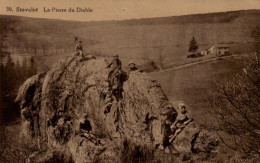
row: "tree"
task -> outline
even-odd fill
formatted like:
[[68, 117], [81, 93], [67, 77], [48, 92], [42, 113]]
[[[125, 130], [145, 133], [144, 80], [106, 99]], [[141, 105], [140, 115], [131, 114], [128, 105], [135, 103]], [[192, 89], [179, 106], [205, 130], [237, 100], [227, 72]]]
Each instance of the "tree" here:
[[157, 62], [158, 66], [159, 69], [163, 69], [164, 67], [164, 58], [162, 53], [163, 49], [162, 42], [160, 38], [157, 38], [156, 34], [155, 36], [154, 34], [153, 45], [154, 53], [159, 56], [158, 57], [157, 60], [159, 61]]
[[194, 36], [193, 36], [189, 44], [189, 48], [188, 52], [196, 52], [198, 48], [198, 46], [197, 41], [196, 41]]
[[18, 59], [15, 65], [15, 73], [16, 85], [17, 89], [20, 85], [22, 81], [23, 83], [22, 76], [22, 70], [20, 62], [19, 63]]
[[255, 42], [256, 40], [255, 45], [255, 49], [259, 54], [260, 52], [260, 28], [258, 25], [251, 33], [251, 37], [254, 38]]
[[30, 45], [33, 51], [33, 54], [36, 55], [38, 51], [38, 47], [39, 49], [38, 45], [39, 46], [38, 44], [38, 40], [31, 40]]
[[47, 44], [43, 43], [42, 44], [43, 55], [46, 55], [47, 48]]
[[10, 53], [7, 57], [7, 61], [4, 69], [5, 73], [4, 80], [5, 94], [5, 96], [9, 96], [13, 93], [12, 90], [14, 89], [16, 80], [15, 79], [15, 69], [13, 61], [10, 55]]
[[27, 79], [28, 75], [28, 70], [27, 65], [28, 67], [27, 63], [27, 59], [25, 57], [22, 62], [22, 68], [21, 69], [22, 71], [21, 76], [22, 74], [22, 79], [23, 81]]
[[216, 126], [219, 131], [223, 131], [230, 136], [220, 136], [225, 144], [229, 146], [230, 148], [241, 151], [247, 154], [251, 154], [253, 153], [260, 154], [260, 69], [259, 56], [255, 55], [251, 55], [245, 58], [245, 67], [242, 72], [234, 76], [232, 80], [219, 84], [217, 89], [212, 99], [213, 108], [212, 108], [216, 115]]
[[33, 56], [31, 56], [30, 61], [29, 59], [30, 63], [28, 71], [28, 77], [30, 77], [36, 74], [37, 74], [37, 65], [35, 60]]

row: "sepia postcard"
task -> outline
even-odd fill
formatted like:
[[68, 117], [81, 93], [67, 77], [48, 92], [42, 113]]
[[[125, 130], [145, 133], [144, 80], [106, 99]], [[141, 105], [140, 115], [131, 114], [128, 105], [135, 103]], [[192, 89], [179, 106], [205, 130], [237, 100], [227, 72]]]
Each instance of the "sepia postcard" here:
[[102, 0], [0, 0], [0, 163], [135, 163], [155, 163], [240, 162], [260, 163], [260, 0]]

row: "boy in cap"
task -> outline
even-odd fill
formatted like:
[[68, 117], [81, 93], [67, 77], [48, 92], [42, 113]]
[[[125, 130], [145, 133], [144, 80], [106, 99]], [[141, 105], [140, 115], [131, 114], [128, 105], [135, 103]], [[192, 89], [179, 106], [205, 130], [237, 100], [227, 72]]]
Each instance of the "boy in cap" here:
[[113, 61], [112, 59], [111, 63], [108, 64], [107, 68], [110, 68], [110, 71], [108, 77], [110, 79], [112, 74], [116, 74], [114, 73], [119, 72], [120, 73], [121, 72], [121, 68], [122, 64], [118, 57], [118, 55], [114, 55], [113, 57]]
[[117, 54], [113, 56], [113, 59], [111, 63], [109, 63], [107, 67], [110, 68], [112, 68], [112, 70], [119, 69], [121, 70], [122, 63], [121, 62], [119, 59], [118, 55]]
[[76, 55], [83, 55], [83, 50], [82, 41], [78, 41], [78, 43], [75, 48]]
[[128, 65], [129, 67], [130, 72], [131, 71], [135, 71], [139, 69], [137, 68], [135, 63], [132, 61], [130, 61]]

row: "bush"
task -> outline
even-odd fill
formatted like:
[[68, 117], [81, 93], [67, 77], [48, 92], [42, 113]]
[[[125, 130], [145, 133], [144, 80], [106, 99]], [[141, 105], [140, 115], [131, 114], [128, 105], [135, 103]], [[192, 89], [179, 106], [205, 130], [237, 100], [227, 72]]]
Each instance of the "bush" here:
[[124, 140], [121, 149], [122, 149], [121, 154], [121, 158], [119, 159], [123, 162], [132, 163], [149, 163], [154, 161], [154, 150], [148, 148], [148, 147], [140, 145], [137, 145], [132, 142], [129, 140]]
[[146, 64], [141, 65], [138, 67], [139, 69], [144, 71], [145, 72], [152, 72], [159, 69], [157, 65], [154, 61], [150, 60], [145, 63]]
[[194, 52], [196, 53], [192, 53], [187, 56], [187, 58], [196, 58], [204, 56], [199, 52]]
[[259, 58], [256, 54], [254, 55], [250, 55], [244, 58], [245, 63], [244, 68], [242, 72], [236, 75], [229, 81], [220, 83], [212, 99], [213, 110], [216, 115], [216, 126], [219, 131], [225, 131], [223, 132], [230, 136], [223, 136], [221, 137], [224, 143], [230, 147], [230, 148], [244, 152], [246, 154], [260, 154], [260, 69]]

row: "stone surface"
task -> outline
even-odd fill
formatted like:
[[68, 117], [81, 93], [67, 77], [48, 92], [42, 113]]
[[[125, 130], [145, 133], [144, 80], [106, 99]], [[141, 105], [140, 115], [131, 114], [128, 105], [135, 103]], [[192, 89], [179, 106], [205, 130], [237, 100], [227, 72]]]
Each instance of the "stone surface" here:
[[[107, 95], [107, 83], [108, 69], [106, 69], [107, 63], [105, 59], [95, 59], [91, 58], [82, 60], [82, 58], [70, 56], [56, 63], [49, 71], [35, 76], [27, 80], [20, 88], [16, 101], [20, 103], [23, 128], [21, 135], [24, 140], [38, 148], [38, 151], [28, 158], [26, 162], [43, 162], [57, 160], [61, 160], [64, 162], [92, 162], [105, 160], [107, 162], [121, 162], [125, 158], [124, 154], [126, 150], [126, 142], [133, 144], [134, 157], [144, 157], [145, 153], [144, 150], [151, 151], [159, 151], [163, 152], [171, 157], [172, 154], [170, 148], [171, 144], [167, 143], [170, 129], [166, 122], [173, 123], [177, 115], [175, 108], [171, 104], [157, 82], [150, 78], [148, 74], [136, 71], [129, 74], [127, 79], [123, 85], [123, 99], [119, 101], [114, 100], [110, 109], [105, 115], [104, 110], [106, 102], [102, 96]], [[190, 123], [176, 139], [173, 144], [178, 151], [183, 152], [191, 152], [192, 148], [202, 151], [207, 149], [193, 142], [194, 135], [199, 134], [198, 128]], [[164, 150], [158, 148], [163, 146]]]

